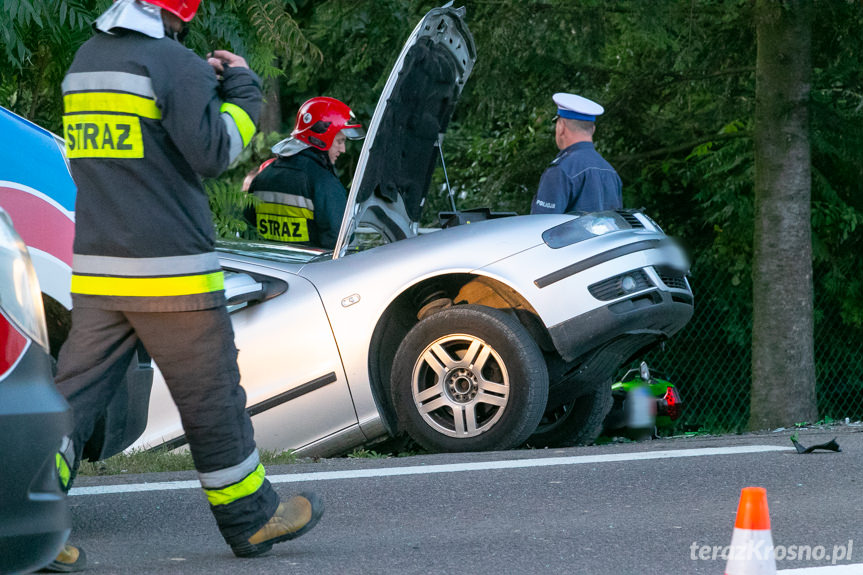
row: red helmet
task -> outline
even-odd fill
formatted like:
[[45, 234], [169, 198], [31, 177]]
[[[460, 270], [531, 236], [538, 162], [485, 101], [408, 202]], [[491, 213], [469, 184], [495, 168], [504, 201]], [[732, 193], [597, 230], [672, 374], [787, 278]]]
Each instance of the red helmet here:
[[148, 3], [155, 5], [172, 13], [185, 22], [192, 20], [198, 9], [201, 0], [143, 0]]
[[297, 114], [295, 127], [291, 134], [292, 137], [311, 146], [325, 151], [330, 148], [336, 135], [341, 131], [350, 139], [362, 139], [365, 135], [363, 128], [356, 120], [350, 108], [345, 104], [337, 99], [326, 97], [315, 97], [305, 102], [300, 108]]

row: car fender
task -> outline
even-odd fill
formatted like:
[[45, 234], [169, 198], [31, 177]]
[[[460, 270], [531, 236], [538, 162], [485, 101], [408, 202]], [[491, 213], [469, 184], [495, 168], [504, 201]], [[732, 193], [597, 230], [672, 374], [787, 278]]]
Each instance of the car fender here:
[[[536, 227], [530, 219], [522, 219], [521, 223], [508, 224], [501, 220], [487, 221], [419, 236], [334, 260], [315, 261], [304, 266], [299, 273], [316, 285], [328, 315], [343, 362], [360, 423], [378, 420], [380, 407], [376, 403], [371, 383], [369, 351], [375, 329], [382, 316], [398, 298], [413, 287], [431, 278], [456, 274], [468, 275], [492, 262], [522, 251], [541, 241], [539, 231], [525, 232]], [[502, 282], [519, 292], [517, 286], [509, 280]]]

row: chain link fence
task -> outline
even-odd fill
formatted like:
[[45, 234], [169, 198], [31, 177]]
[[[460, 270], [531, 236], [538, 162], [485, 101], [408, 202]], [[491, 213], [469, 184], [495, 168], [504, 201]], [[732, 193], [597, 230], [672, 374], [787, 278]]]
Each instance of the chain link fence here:
[[[690, 278], [695, 298], [695, 313], [688, 325], [665, 344], [664, 348], [652, 351], [645, 358], [652, 371], [666, 375], [679, 391], [683, 400], [683, 413], [669, 432], [676, 433], [688, 431], [732, 432], [745, 430], [748, 422], [751, 378], [751, 294], [750, 287], [738, 282], [728, 271], [702, 269]], [[847, 417], [854, 421], [863, 419], [863, 329], [844, 324], [835, 306], [830, 304], [816, 286], [814, 340], [818, 409], [821, 419], [843, 420]]]

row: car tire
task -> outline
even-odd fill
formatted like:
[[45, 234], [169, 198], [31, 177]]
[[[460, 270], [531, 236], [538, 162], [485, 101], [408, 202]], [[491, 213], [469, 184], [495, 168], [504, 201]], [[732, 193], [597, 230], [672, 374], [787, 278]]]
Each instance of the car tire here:
[[548, 379], [547, 368], [539, 347], [519, 321], [505, 311], [478, 305], [460, 305], [437, 312], [422, 320], [409, 331], [396, 352], [391, 379], [393, 400], [400, 426], [420, 445], [431, 451], [458, 452], [508, 449], [520, 445], [533, 432], [540, 420], [548, 397]]
[[546, 410], [536, 429], [527, 441], [527, 445], [538, 448], [551, 447], [563, 447], [592, 444], [602, 434], [604, 422], [612, 407], [612, 383], [609, 381], [591, 390], [562, 406]]

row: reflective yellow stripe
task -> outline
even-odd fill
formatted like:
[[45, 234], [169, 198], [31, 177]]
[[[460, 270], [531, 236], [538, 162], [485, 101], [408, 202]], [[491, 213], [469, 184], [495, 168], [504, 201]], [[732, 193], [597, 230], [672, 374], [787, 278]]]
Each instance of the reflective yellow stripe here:
[[64, 457], [60, 453], [56, 453], [56, 465], [62, 490], [66, 490], [69, 484], [71, 476], [71, 471]]
[[256, 130], [255, 125], [248, 113], [237, 105], [226, 102], [220, 106], [220, 112], [229, 114], [233, 119], [241, 136], [244, 147], [248, 145], [254, 135]]
[[65, 145], [67, 157], [72, 158], [96, 157], [101, 158], [144, 158], [144, 149], [140, 119], [134, 116], [89, 114], [77, 114], [63, 116]]
[[255, 470], [244, 479], [239, 482], [224, 488], [215, 490], [203, 489], [211, 506], [225, 505], [242, 498], [253, 494], [260, 488], [263, 483], [265, 476], [265, 470], [262, 464], [259, 464]]
[[131, 94], [125, 94], [106, 92], [84, 92], [64, 95], [64, 109], [66, 114], [70, 114], [82, 112], [103, 113], [109, 112], [130, 114], [152, 119], [161, 119], [161, 113], [156, 104], [155, 100]]
[[174, 296], [189, 295], [213, 292], [224, 289], [224, 274], [219, 271], [208, 274], [188, 276], [156, 278], [137, 278], [90, 276], [73, 275], [71, 282], [71, 292], [84, 295], [115, 296]]

